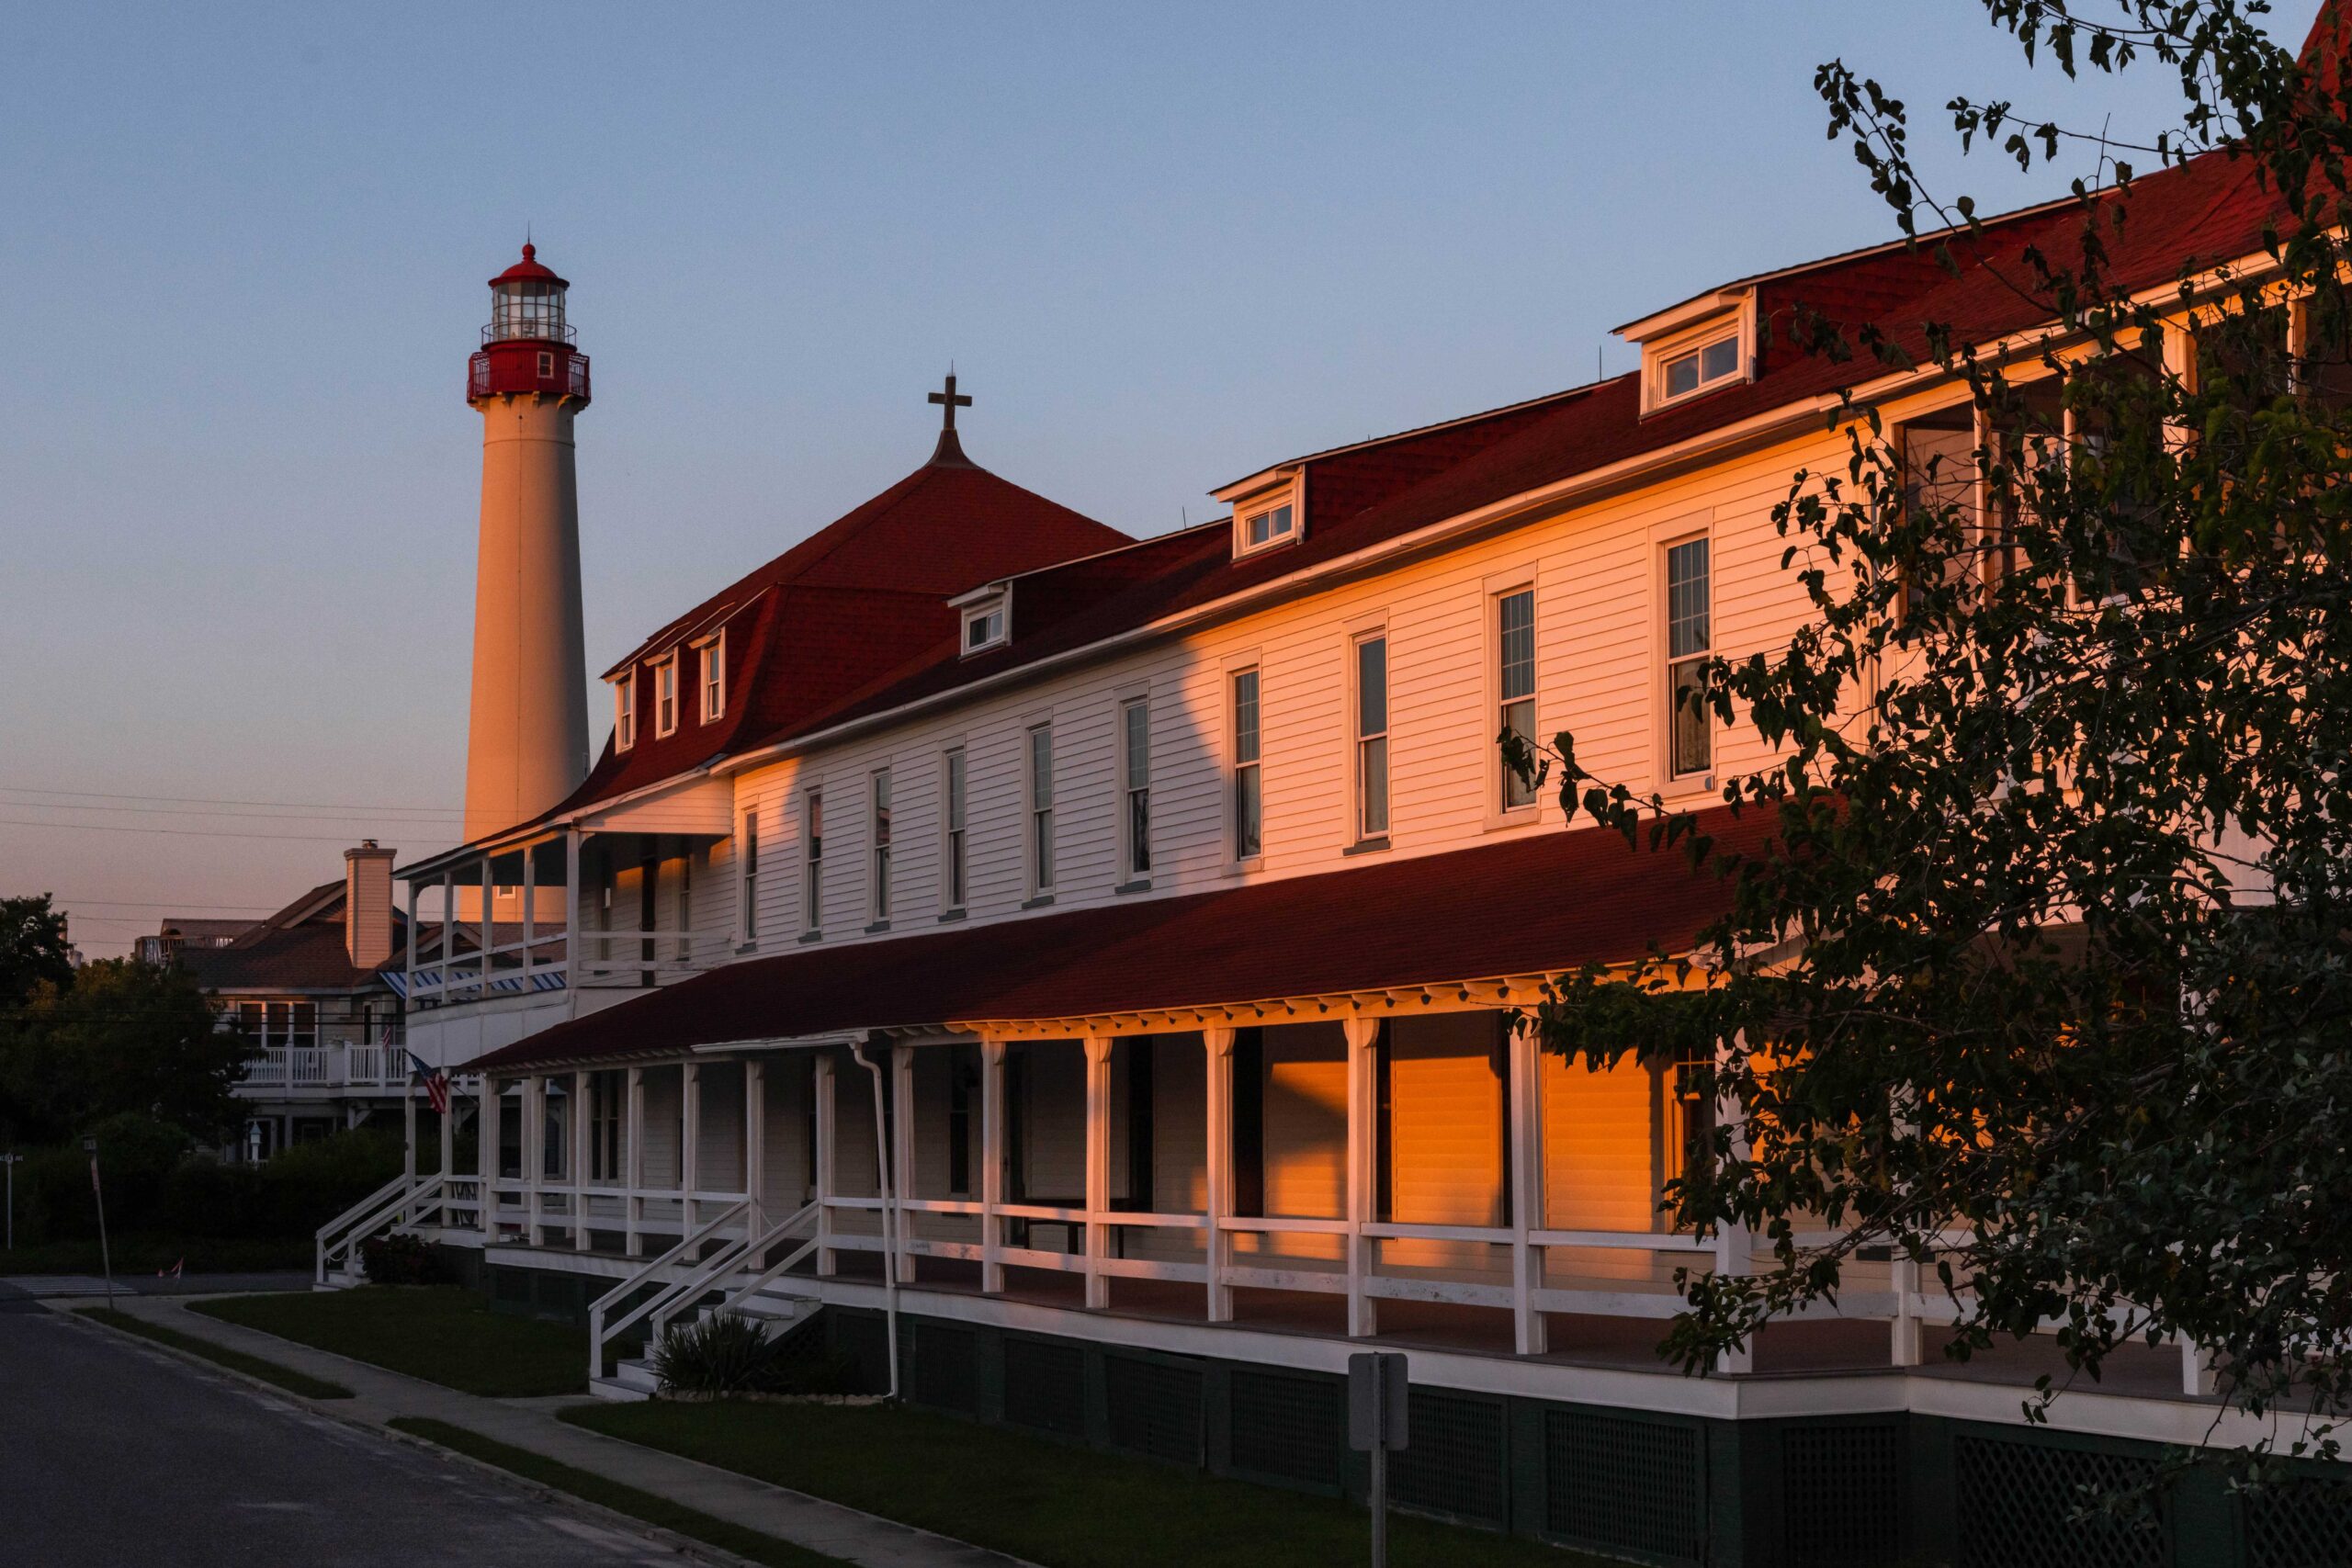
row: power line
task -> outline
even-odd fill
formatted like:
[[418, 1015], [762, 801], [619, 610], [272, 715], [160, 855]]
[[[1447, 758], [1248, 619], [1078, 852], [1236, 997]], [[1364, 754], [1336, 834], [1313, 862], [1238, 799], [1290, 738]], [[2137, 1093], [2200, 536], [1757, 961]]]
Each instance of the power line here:
[[88, 824], [0, 818], [0, 827], [14, 827], [174, 836], [197, 836], [276, 841], [310, 841], [349, 845], [350, 834], [244, 833], [221, 830], [137, 827], [119, 824]]
[[157, 901], [83, 899], [51, 893], [48, 896], [56, 903], [82, 908], [131, 908], [144, 909], [214, 909], [238, 913], [249, 912], [270, 913], [283, 905], [248, 906], [221, 903], [179, 903]]
[[421, 818], [390, 817], [383, 813], [366, 811], [281, 811], [216, 807], [140, 806], [113, 806], [51, 801], [10, 801], [4, 803], [13, 807], [68, 812], [210, 817], [237, 820], [303, 819], [324, 820], [380, 821], [389, 828], [437, 828], [456, 822], [462, 814], [454, 811], [436, 820]]
[[63, 795], [92, 799], [122, 800], [204, 805], [259, 807], [288, 809], [311, 807], [363, 812], [411, 812], [449, 816], [460, 815], [458, 808], [390, 805], [367, 806], [334, 803], [266, 801], [54, 789], [33, 786], [0, 785], [0, 793]]

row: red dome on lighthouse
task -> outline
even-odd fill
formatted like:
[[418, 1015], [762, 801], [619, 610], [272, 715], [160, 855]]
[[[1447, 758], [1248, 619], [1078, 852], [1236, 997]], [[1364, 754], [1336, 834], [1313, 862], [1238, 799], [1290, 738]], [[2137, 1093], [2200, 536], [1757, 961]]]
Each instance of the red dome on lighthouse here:
[[576, 333], [566, 319], [568, 281], [537, 260], [536, 246], [526, 243], [520, 261], [489, 281], [492, 293], [492, 321], [481, 330], [481, 349], [471, 356], [467, 397], [470, 403], [514, 394], [561, 399], [583, 406], [590, 400], [589, 359], [575, 349]]

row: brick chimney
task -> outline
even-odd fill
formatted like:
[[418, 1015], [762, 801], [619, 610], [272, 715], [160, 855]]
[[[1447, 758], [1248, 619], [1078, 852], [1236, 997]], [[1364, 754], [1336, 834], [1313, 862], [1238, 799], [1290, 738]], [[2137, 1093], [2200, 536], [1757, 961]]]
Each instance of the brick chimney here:
[[345, 941], [350, 961], [356, 968], [373, 969], [392, 955], [392, 867], [395, 851], [379, 847], [374, 840], [365, 840], [359, 847], [345, 851]]

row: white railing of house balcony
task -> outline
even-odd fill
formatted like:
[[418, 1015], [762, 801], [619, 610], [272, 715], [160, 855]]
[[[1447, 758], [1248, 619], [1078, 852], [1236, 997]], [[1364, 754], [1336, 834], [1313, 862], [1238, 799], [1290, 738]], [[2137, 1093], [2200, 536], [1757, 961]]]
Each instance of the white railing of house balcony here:
[[238, 1088], [248, 1092], [293, 1089], [372, 1089], [397, 1091], [409, 1082], [412, 1067], [397, 1030], [390, 1043], [266, 1045], [248, 1062]]

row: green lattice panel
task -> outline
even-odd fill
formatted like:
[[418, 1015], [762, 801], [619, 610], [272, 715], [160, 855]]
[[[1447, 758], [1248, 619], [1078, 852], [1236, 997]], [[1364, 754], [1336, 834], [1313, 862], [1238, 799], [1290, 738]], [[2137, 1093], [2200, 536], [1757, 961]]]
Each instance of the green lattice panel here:
[[1344, 1438], [1342, 1385], [1337, 1382], [1257, 1370], [1236, 1370], [1231, 1375], [1231, 1461], [1234, 1468], [1263, 1476], [1321, 1488], [1338, 1489]]
[[1509, 1495], [1504, 1405], [1500, 1402], [1413, 1386], [1408, 1392], [1408, 1444], [1390, 1461], [1390, 1495], [1399, 1506], [1497, 1526], [1508, 1524]]
[[1118, 1354], [1108, 1354], [1103, 1362], [1110, 1438], [1114, 1447], [1144, 1456], [1195, 1465], [1203, 1461], [1203, 1406], [1202, 1372], [1196, 1368]]
[[1784, 1544], [1788, 1561], [1813, 1568], [1875, 1568], [1896, 1560], [1901, 1549], [1901, 1451], [1898, 1429], [1880, 1423], [1790, 1427], [1781, 1432]]
[[2132, 1456], [1963, 1434], [1953, 1438], [1953, 1461], [1959, 1568], [2170, 1568], [2170, 1550], [2164, 1520], [2150, 1512], [2120, 1517], [2092, 1513], [2099, 1498], [2123, 1495], [2154, 1483], [2153, 1461]]
[[904, 1381], [914, 1403], [965, 1415], [977, 1414], [978, 1402], [977, 1336], [971, 1331], [926, 1322], [918, 1325], [909, 1342], [913, 1358], [912, 1375]]
[[1003, 1342], [1005, 1419], [1013, 1424], [1063, 1436], [1082, 1437], [1086, 1430], [1084, 1351], [1078, 1345], [1012, 1337]]
[[1577, 1544], [1639, 1552], [1679, 1564], [1701, 1562], [1705, 1544], [1701, 1436], [1697, 1427], [1553, 1410], [1545, 1416], [1546, 1521], [1550, 1532]]
[[2352, 1483], [2312, 1480], [2292, 1483], [2245, 1495], [2242, 1500], [2245, 1546], [2245, 1568], [2340, 1568], [2352, 1562]]

